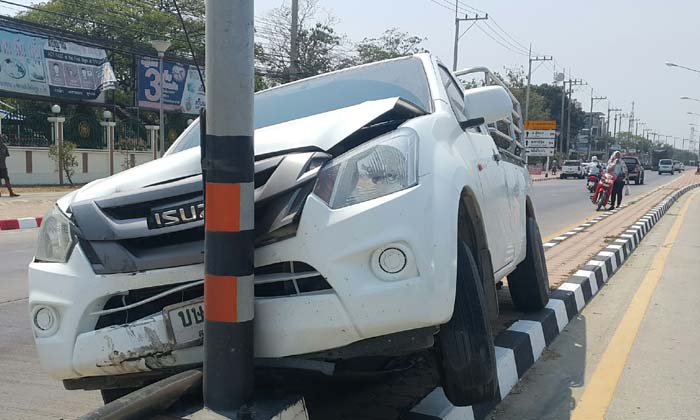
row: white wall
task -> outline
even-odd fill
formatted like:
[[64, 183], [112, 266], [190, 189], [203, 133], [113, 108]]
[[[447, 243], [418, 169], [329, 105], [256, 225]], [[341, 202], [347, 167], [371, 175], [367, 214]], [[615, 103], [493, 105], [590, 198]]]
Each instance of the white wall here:
[[[48, 148], [32, 147], [8, 147], [10, 156], [7, 160], [7, 164], [11, 182], [15, 185], [59, 184], [59, 179], [55, 163], [48, 156]], [[76, 149], [75, 153], [78, 164], [74, 169], [74, 174], [72, 178], [74, 183], [86, 183], [101, 178], [109, 176], [109, 167], [108, 154], [107, 150]], [[128, 151], [129, 155], [134, 155], [135, 164], [138, 165], [152, 160], [152, 153], [148, 151]], [[114, 169], [116, 173], [124, 170], [125, 152], [114, 151]], [[28, 172], [27, 151], [31, 152], [31, 173]], [[83, 154], [87, 154], [87, 172], [84, 172], [83, 159]], [[69, 183], [64, 175], [64, 185]]]

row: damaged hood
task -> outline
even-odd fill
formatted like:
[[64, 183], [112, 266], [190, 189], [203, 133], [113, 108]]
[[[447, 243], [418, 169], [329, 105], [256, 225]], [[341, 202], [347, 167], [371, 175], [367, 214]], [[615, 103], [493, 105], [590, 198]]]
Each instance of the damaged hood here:
[[[385, 119], [400, 118], [406, 119], [425, 114], [424, 111], [397, 97], [367, 102], [255, 130], [254, 147], [256, 156], [288, 153], [297, 150], [311, 150], [328, 151], [357, 131], [368, 125]], [[64, 211], [74, 201], [92, 200], [120, 193], [124, 193], [167, 181], [185, 178], [201, 174], [200, 147], [194, 147], [138, 166], [106, 178], [94, 181], [60, 199], [57, 204]]]

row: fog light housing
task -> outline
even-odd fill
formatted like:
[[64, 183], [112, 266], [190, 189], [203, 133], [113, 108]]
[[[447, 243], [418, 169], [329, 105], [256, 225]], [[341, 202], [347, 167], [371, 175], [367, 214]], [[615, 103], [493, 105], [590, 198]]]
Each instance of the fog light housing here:
[[405, 253], [397, 248], [391, 247], [389, 248], [385, 248], [379, 255], [378, 261], [381, 269], [385, 272], [391, 274], [395, 274], [401, 271], [405, 268], [407, 261]]
[[390, 243], [378, 248], [372, 253], [371, 262], [371, 268], [375, 275], [380, 279], [386, 281], [395, 281], [407, 279], [418, 275], [415, 259], [411, 250], [405, 243], [401, 242]]
[[32, 312], [32, 322], [36, 335], [40, 337], [45, 337], [53, 335], [57, 331], [59, 322], [58, 317], [58, 313], [52, 307], [40, 305], [35, 307]]

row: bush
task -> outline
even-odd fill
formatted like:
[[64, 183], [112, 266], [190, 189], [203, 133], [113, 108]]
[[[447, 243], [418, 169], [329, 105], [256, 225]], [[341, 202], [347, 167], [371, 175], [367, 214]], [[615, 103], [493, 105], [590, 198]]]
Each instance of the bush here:
[[74, 168], [78, 166], [78, 160], [74, 153], [76, 146], [74, 143], [68, 142], [63, 142], [60, 148], [56, 145], [50, 146], [48, 154], [51, 159], [55, 162], [56, 167], [55, 171], [58, 171], [59, 165], [59, 158], [62, 163], [64, 173], [70, 184], [73, 185], [72, 177], [74, 173]]

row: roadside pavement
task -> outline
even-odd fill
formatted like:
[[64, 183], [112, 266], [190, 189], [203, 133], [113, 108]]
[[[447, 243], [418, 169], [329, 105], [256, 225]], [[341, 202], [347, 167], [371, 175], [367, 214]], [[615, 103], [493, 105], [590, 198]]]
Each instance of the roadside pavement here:
[[552, 419], [697, 419], [697, 390], [700, 386], [700, 360], [695, 352], [700, 345], [700, 330], [696, 327], [700, 318], [700, 308], [697, 303], [700, 297], [700, 261], [697, 257], [700, 246], [700, 190], [681, 198], [649, 234], [626, 263], [587, 306], [564, 330], [490, 416], [491, 420]]
[[35, 192], [23, 193], [18, 197], [10, 197], [6, 194], [0, 195], [0, 220], [21, 218], [28, 217], [40, 217], [44, 215], [58, 199], [67, 194], [67, 191], [59, 191], [57, 192]]

